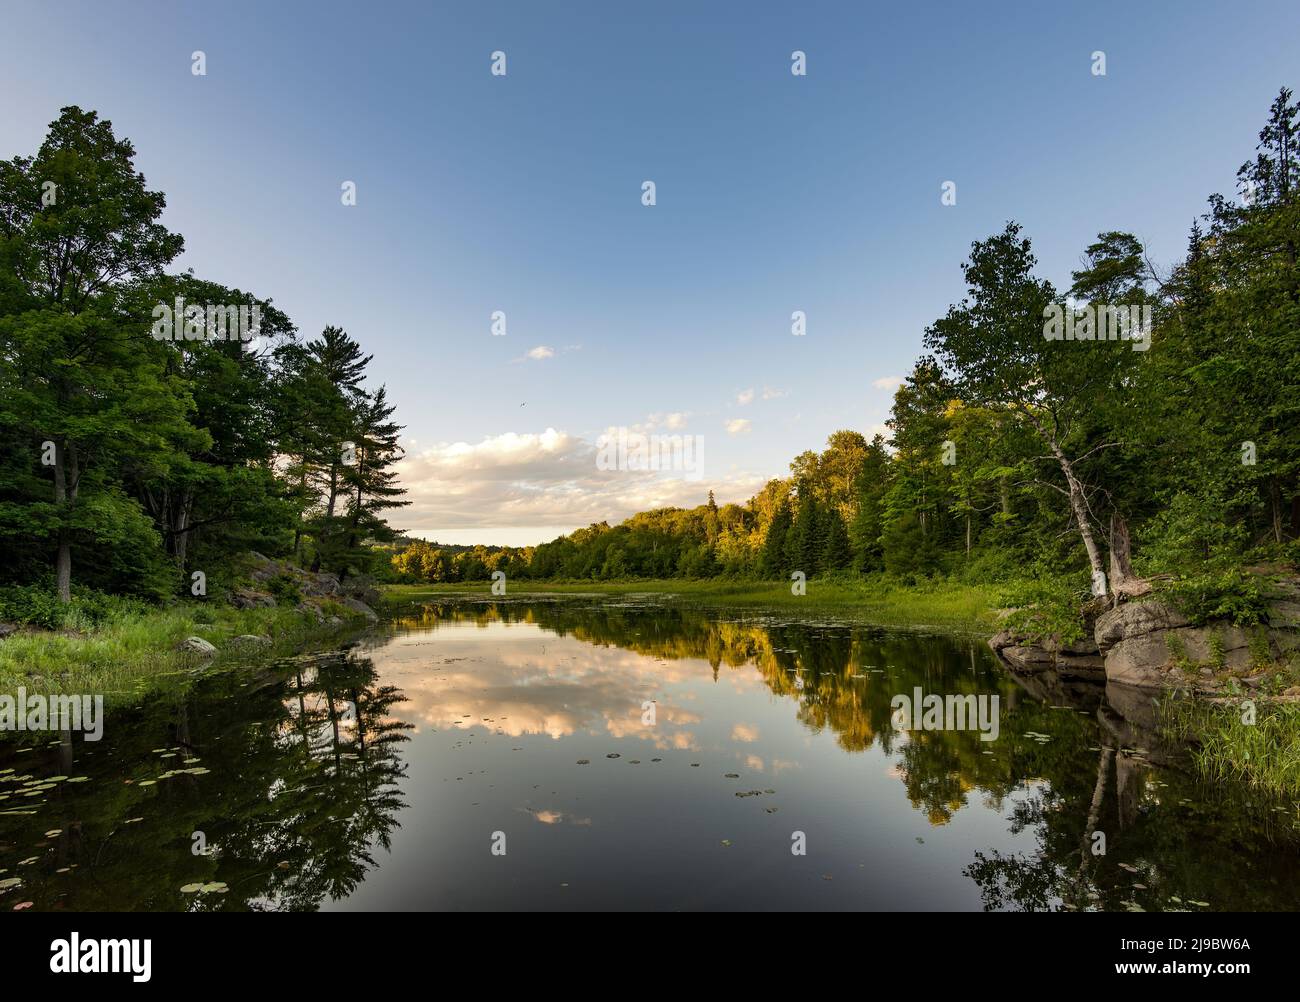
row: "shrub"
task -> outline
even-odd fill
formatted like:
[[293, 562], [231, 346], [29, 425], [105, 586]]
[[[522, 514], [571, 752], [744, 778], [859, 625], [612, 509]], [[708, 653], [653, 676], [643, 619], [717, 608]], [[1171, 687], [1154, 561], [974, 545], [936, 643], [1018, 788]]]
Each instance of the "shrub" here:
[[55, 590], [46, 584], [0, 587], [0, 621], [4, 621], [37, 626], [52, 630], [64, 628], [87, 630], [123, 615], [141, 612], [148, 606], [138, 599], [112, 595], [88, 588], [74, 587], [71, 602], [67, 604], [61, 603]]
[[1239, 626], [1251, 626], [1261, 623], [1267, 608], [1264, 583], [1259, 576], [1247, 573], [1236, 567], [1225, 570], [1212, 570], [1178, 579], [1165, 585], [1161, 590], [1194, 625], [1202, 625], [1210, 620], [1226, 619]]
[[291, 575], [282, 573], [269, 579], [266, 583], [266, 589], [276, 600], [278, 604], [296, 606], [302, 599], [302, 593], [299, 581]]

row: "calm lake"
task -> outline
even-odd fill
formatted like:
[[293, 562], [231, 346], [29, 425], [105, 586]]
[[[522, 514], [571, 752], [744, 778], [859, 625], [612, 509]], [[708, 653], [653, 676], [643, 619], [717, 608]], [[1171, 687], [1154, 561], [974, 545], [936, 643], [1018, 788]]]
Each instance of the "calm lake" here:
[[[1144, 747], [1118, 720], [1101, 686], [1043, 677], [1020, 682], [998, 664], [982, 640], [823, 622], [665, 607], [652, 600], [569, 599], [423, 604], [344, 647], [203, 677], [183, 696], [162, 697], [109, 716], [102, 741], [9, 735], [0, 744], [0, 911], [28, 901], [35, 910], [527, 909], [923, 909], [1292, 910], [1300, 903], [1300, 848], [1296, 808], [1198, 784], [1176, 754]], [[920, 694], [996, 696], [996, 740], [983, 740], [972, 719], [964, 729], [897, 729], [891, 700]]]

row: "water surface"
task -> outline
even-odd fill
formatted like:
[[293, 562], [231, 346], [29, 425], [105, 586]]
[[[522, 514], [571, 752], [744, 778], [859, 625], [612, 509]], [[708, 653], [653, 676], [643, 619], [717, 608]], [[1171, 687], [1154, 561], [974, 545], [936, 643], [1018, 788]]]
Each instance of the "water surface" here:
[[[998, 665], [981, 640], [663, 607], [652, 601], [460, 602], [417, 607], [341, 649], [204, 677], [187, 691], [113, 714], [98, 744], [65, 735], [0, 742], [0, 908], [200, 910], [243, 909], [1292, 909], [1300, 898], [1300, 851], [1294, 806], [1251, 800], [1236, 790], [1204, 787], [1165, 749], [1142, 748], [1096, 686], [1043, 677], [1019, 681]], [[891, 699], [921, 692], [999, 697], [999, 737], [985, 742], [977, 729], [899, 731], [892, 720]], [[1105, 855], [1095, 854], [1095, 832], [1105, 833]]]

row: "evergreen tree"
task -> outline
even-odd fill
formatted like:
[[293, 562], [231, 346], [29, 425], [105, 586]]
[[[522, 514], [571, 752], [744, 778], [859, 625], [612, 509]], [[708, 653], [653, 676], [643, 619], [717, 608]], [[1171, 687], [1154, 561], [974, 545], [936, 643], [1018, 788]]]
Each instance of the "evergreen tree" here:
[[822, 554], [825, 542], [818, 502], [810, 482], [804, 479], [800, 484], [797, 493], [797, 507], [794, 520], [785, 542], [785, 559], [787, 568], [791, 571], [801, 571], [811, 578], [820, 570]]
[[828, 572], [846, 569], [850, 565], [852, 558], [847, 531], [842, 517], [834, 507], [828, 507], [820, 514], [825, 524], [825, 539], [820, 563], [821, 569]]
[[789, 566], [786, 562], [785, 551], [787, 538], [792, 522], [791, 508], [788, 499], [782, 498], [768, 527], [764, 541], [761, 562], [761, 570], [764, 576], [770, 578], [783, 577]]

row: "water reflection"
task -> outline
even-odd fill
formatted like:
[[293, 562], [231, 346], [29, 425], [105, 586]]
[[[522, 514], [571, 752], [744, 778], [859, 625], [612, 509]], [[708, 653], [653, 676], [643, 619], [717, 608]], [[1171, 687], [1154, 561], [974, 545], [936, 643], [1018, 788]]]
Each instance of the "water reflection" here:
[[[823, 623], [744, 619], [646, 604], [558, 601], [448, 604], [417, 607], [348, 649], [203, 680], [185, 695], [117, 715], [99, 746], [69, 739], [1, 748], [0, 908], [26, 901], [45, 909], [578, 908], [690, 908], [1291, 909], [1300, 898], [1295, 806], [1253, 801], [1238, 790], [1201, 788], [1180, 765], [1180, 752], [1152, 740], [1117, 694], [1045, 674], [1018, 679], [999, 666], [979, 641]], [[918, 688], [928, 693], [999, 696], [999, 739], [981, 742], [978, 730], [895, 730], [890, 699]], [[791, 854], [793, 832], [805, 834], [808, 856]], [[496, 832], [509, 841], [504, 857], [488, 849]]]
[[[56, 769], [65, 777], [32, 798], [22, 792], [53, 776], [50, 749], [7, 750], [0, 821], [0, 876], [23, 881], [2, 898], [6, 905], [27, 899], [46, 909], [108, 910], [311, 909], [323, 899], [347, 897], [375, 864], [375, 851], [388, 847], [403, 802], [400, 791], [404, 770], [399, 747], [410, 725], [393, 716], [402, 694], [379, 681], [373, 662], [346, 650], [281, 664], [265, 673], [208, 678], [186, 694], [118, 715], [101, 743], [61, 741]], [[181, 892], [181, 887], [218, 883], [228, 889]]]

